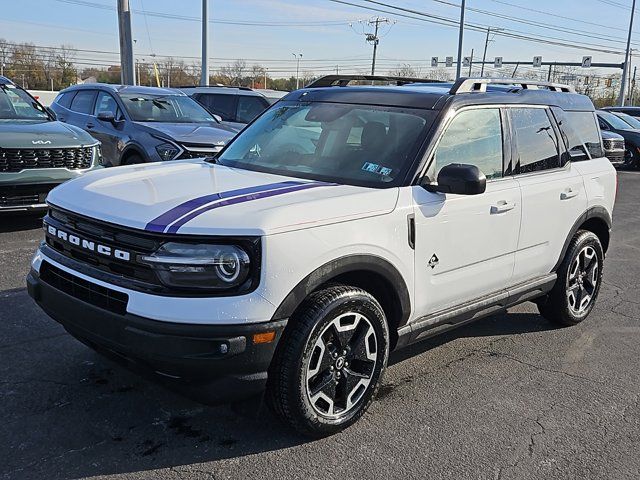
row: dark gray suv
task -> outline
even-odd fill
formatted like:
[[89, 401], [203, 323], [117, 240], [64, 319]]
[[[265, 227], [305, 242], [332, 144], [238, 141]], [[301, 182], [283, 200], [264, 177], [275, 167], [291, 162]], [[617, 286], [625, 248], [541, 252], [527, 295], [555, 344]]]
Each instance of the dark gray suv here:
[[181, 92], [163, 88], [101, 84], [75, 85], [61, 91], [51, 106], [59, 120], [80, 127], [102, 142], [105, 166], [113, 166], [149, 162], [213, 156], [236, 134], [235, 130], [221, 123], [193, 99]]

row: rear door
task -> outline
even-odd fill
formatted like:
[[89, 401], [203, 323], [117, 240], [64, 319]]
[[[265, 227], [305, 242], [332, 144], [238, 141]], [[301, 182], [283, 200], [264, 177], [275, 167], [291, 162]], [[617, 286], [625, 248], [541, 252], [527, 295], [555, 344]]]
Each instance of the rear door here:
[[505, 116], [498, 107], [473, 107], [458, 111], [445, 128], [433, 154], [424, 182], [435, 179], [440, 169], [450, 163], [475, 164], [487, 177], [486, 193], [478, 195], [460, 195], [429, 192], [420, 186], [413, 186], [415, 229], [415, 309], [418, 317], [474, 300], [506, 288], [512, 281], [515, 249], [517, 245], [521, 211], [520, 191], [518, 183], [514, 178], [504, 175], [506, 165], [510, 163], [509, 129]]
[[69, 123], [79, 127], [92, 133], [87, 127], [87, 123], [91, 122], [97, 91], [95, 90], [81, 89], [83, 90], [78, 90], [71, 103], [69, 116], [66, 121]]
[[522, 194], [522, 215], [518, 245], [515, 257], [515, 265], [513, 282], [518, 283], [548, 274], [557, 262], [568, 234], [578, 218], [587, 209], [587, 200], [582, 177], [569, 160], [565, 146], [560, 136], [558, 126], [549, 108], [536, 106], [508, 108], [512, 128], [514, 168], [512, 174], [520, 186]]

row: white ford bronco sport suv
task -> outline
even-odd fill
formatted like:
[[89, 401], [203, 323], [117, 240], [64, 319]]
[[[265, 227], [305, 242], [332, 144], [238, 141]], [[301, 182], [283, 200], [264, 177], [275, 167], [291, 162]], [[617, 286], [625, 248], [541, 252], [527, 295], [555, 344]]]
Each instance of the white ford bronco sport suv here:
[[[515, 80], [461, 79], [451, 85], [416, 79], [332, 75], [291, 93], [256, 119], [213, 159], [137, 165], [94, 172], [55, 188], [48, 196], [49, 211], [44, 219], [45, 240], [35, 254], [27, 281], [29, 292], [45, 312], [86, 345], [209, 402], [248, 398], [266, 392], [265, 400], [285, 422], [307, 435], [321, 436], [342, 430], [362, 416], [376, 394], [390, 351], [525, 301], [535, 301], [543, 317], [562, 325], [575, 325], [589, 316], [598, 295], [609, 238], [617, 175], [604, 153], [592, 102], [568, 86]], [[387, 85], [348, 86], [352, 80], [383, 80]]]

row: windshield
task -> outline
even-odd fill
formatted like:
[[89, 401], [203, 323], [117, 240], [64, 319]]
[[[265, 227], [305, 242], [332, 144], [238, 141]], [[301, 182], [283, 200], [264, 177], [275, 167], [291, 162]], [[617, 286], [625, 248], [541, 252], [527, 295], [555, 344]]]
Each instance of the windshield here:
[[627, 114], [620, 112], [614, 114], [635, 129], [640, 129], [640, 120], [637, 119]]
[[290, 176], [372, 187], [396, 186], [401, 182], [410, 166], [426, 130], [435, 114], [431, 111], [378, 106], [329, 103], [311, 103], [283, 102], [267, 111], [237, 137], [217, 159], [218, 163], [229, 166]]
[[630, 130], [634, 128], [630, 125], [617, 116], [611, 113], [607, 112], [598, 112], [598, 116], [610, 125], [612, 129], [619, 130]]
[[148, 122], [185, 123], [217, 123], [211, 114], [194, 100], [187, 96], [175, 95], [124, 94], [119, 95], [133, 121]]
[[18, 88], [8, 85], [0, 85], [0, 120], [48, 120], [49, 116], [36, 101], [25, 92]]

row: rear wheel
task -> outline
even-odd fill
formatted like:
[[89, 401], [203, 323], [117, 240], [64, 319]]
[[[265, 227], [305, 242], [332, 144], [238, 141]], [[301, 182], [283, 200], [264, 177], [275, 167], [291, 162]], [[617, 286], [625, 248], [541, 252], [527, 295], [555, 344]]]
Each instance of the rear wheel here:
[[282, 339], [269, 373], [268, 398], [270, 404], [281, 419], [303, 434], [317, 437], [333, 434], [356, 422], [364, 413], [374, 398], [388, 358], [389, 334], [384, 312], [376, 300], [369, 294], [361, 289], [345, 286], [334, 286], [310, 295], [290, 322], [290, 326]]
[[139, 155], [134, 153], [127, 156], [121, 161], [121, 165], [128, 165], [139, 164], [144, 163], [143, 157]]
[[555, 285], [549, 295], [538, 301], [538, 307], [541, 314], [549, 320], [555, 323], [566, 326], [574, 325], [584, 320], [589, 314], [593, 308], [599, 292], [602, 277], [604, 253], [599, 239], [593, 232], [581, 230], [576, 233], [570, 244], [564, 259], [558, 271], [558, 277]]

